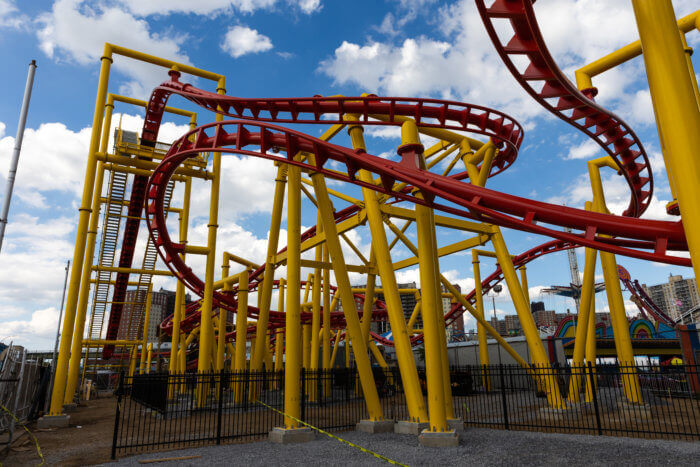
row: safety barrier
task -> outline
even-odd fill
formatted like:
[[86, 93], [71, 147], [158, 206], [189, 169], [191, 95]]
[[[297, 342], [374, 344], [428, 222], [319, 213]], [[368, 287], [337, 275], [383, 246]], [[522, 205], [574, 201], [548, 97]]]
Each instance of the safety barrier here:
[[[531, 368], [526, 370], [517, 365], [465, 366], [450, 368], [454, 415], [468, 426], [501, 429], [691, 440], [700, 440], [700, 396], [695, 391], [700, 371], [699, 365], [625, 366], [600, 364], [596, 366]], [[156, 374], [120, 376], [112, 452], [112, 457], [154, 450], [170, 449], [265, 439], [274, 427], [283, 426], [284, 372], [223, 372], [219, 373]], [[301, 420], [319, 429], [337, 431], [353, 429], [367, 414], [357, 371], [352, 369], [301, 370]], [[384, 415], [387, 419], [406, 420], [408, 416], [400, 375], [397, 368], [373, 368]], [[569, 394], [561, 409], [551, 409], [542, 386], [546, 381], [556, 381], [562, 394]], [[425, 373], [419, 369], [419, 376], [425, 394]], [[630, 377], [636, 378], [640, 383], [626, 387]], [[580, 390], [570, 391], [572, 384]]]

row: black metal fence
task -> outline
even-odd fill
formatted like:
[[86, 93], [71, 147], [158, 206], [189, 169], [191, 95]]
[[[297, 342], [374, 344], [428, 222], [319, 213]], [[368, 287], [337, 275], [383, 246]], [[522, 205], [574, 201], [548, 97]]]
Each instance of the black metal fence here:
[[[698, 397], [699, 366], [652, 367], [606, 365], [558, 368], [524, 368], [517, 366], [494, 365], [489, 367], [471, 366], [450, 368], [454, 416], [463, 420], [466, 426], [519, 430], [696, 440], [700, 439], [700, 401]], [[283, 425], [284, 372], [220, 372], [222, 373], [172, 375], [160, 374], [121, 376], [115, 421], [112, 456], [150, 450], [247, 441], [266, 438], [272, 428]], [[312, 426], [327, 430], [351, 430], [367, 414], [358, 375], [353, 368], [301, 372], [301, 419]], [[404, 420], [408, 417], [400, 375], [396, 368], [374, 368], [374, 375], [385, 419]], [[419, 369], [419, 378], [426, 394], [425, 373]]]

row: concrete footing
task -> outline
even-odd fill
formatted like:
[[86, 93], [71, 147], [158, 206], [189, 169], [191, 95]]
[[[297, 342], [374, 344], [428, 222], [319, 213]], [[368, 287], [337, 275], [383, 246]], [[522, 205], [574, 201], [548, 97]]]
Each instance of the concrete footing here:
[[463, 432], [464, 430], [464, 424], [463, 420], [459, 419], [447, 419], [447, 425], [449, 429], [453, 430], [458, 433]]
[[394, 432], [394, 420], [380, 420], [376, 421], [370, 420], [361, 420], [356, 426], [356, 430], [368, 433], [377, 433]]
[[419, 437], [419, 441], [422, 446], [431, 447], [453, 447], [459, 445], [459, 435], [453, 430], [442, 432], [434, 432], [427, 430], [423, 430]]
[[275, 427], [269, 434], [269, 441], [279, 444], [285, 444], [302, 443], [312, 441], [315, 439], [315, 435], [312, 429], [306, 428], [287, 429], [279, 427]]
[[421, 432], [429, 427], [429, 423], [424, 422], [398, 421], [394, 424], [394, 432], [400, 434], [409, 434], [419, 436]]
[[37, 428], [41, 429], [54, 428], [63, 428], [69, 425], [70, 416], [66, 414], [61, 414], [52, 416], [48, 415], [39, 418], [37, 422]]

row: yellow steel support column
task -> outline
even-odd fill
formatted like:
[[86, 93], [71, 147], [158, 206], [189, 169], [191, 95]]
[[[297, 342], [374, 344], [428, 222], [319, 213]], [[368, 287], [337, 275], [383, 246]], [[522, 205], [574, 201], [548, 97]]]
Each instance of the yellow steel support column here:
[[[312, 288], [312, 314], [310, 362], [309, 367], [312, 372], [312, 376], [309, 380], [309, 401], [317, 401], [317, 382], [316, 373], [319, 368], [320, 347], [319, 343], [321, 320], [321, 297], [322, 293], [321, 278], [321, 269], [317, 267], [314, 271]], [[315, 253], [316, 260], [319, 261], [322, 259], [322, 249], [317, 245]]]
[[673, 182], [680, 209], [684, 229], [696, 277], [700, 277], [700, 206], [697, 201], [700, 197], [700, 159], [696, 156], [700, 145], [700, 112], [693, 87], [671, 0], [632, 0], [639, 31], [651, 96], [654, 107], [661, 145], [669, 177]]
[[235, 371], [246, 371], [246, 352], [247, 330], [247, 317], [248, 305], [249, 283], [249, 270], [245, 269], [240, 274], [237, 296], [238, 303], [237, 304], [236, 323], [235, 327], [236, 331], [234, 365]]
[[507, 284], [530, 350], [531, 358], [536, 368], [545, 372], [546, 376], [539, 378], [542, 387], [546, 391], [549, 404], [554, 408], [563, 408], [564, 404], [556, 380], [550, 368], [549, 362], [531, 312], [522, 290], [508, 250], [499, 228], [495, 225], [492, 241], [497, 257], [500, 266]]
[[521, 286], [525, 300], [528, 305], [528, 308], [530, 308], [530, 303], [529, 290], [527, 276], [526, 267], [522, 265], [519, 269], [521, 281]]
[[[630, 402], [637, 403], [641, 401], [641, 394], [635, 368], [629, 368], [635, 365], [628, 323], [618, 274], [616, 258], [613, 253], [600, 251], [601, 264], [603, 272], [615, 343], [618, 362], [621, 366], [622, 377], [625, 394]], [[592, 211], [603, 213], [608, 213], [606, 205], [600, 172], [600, 166], [617, 167], [610, 155], [587, 162], [593, 195]]]
[[[105, 168], [103, 162], [99, 162], [97, 168], [94, 191], [90, 216], [82, 274], [74, 329], [64, 401], [64, 404], [72, 403], [78, 384], [82, 351], [82, 346], [90, 287], [91, 268], [94, 256], [100, 209], [100, 200], [103, 184]], [[110, 95], [105, 106], [105, 114], [100, 145], [100, 150], [106, 150], [109, 137], [112, 113], [114, 105]]]
[[[433, 239], [434, 231], [433, 213], [431, 209], [418, 203], [415, 207], [418, 242], [418, 251], [424, 338], [426, 373], [430, 431], [437, 432], [443, 432], [448, 431], [445, 397], [441, 348], [446, 342], [441, 341], [439, 327], [445, 325], [438, 318], [438, 310], [441, 310], [441, 298], [436, 285], [436, 279], [439, 273], [436, 262]], [[402, 124], [402, 144], [399, 148], [399, 154], [403, 157], [410, 157], [418, 163], [418, 168], [426, 170], [422, 147], [415, 122], [407, 121]]]
[[[219, 314], [217, 336], [217, 347], [215, 367], [216, 371], [220, 371], [224, 368], [226, 339], [227, 310], [226, 310], [219, 306]], [[222, 269], [222, 280], [230, 275], [230, 260], [228, 255], [225, 251], [223, 258]], [[228, 291], [232, 290], [232, 284], [229, 282], [225, 282], [222, 291]]]
[[256, 332], [255, 349], [251, 348], [252, 357], [250, 366], [251, 370], [261, 370], [263, 361], [265, 341], [263, 337], [267, 331], [274, 278], [275, 262], [275, 257], [278, 247], [280, 228], [284, 199], [286, 180], [286, 167], [283, 165], [279, 165], [277, 170], [273, 200], [273, 205], [267, 249], [267, 254], [263, 279], [262, 287], [259, 292], [260, 296], [260, 306], [259, 315], [256, 327]]
[[329, 364], [329, 368], [333, 368], [334, 367], [340, 340], [341, 340], [341, 330], [338, 330], [335, 335], [335, 340]]
[[130, 378], [133, 377], [136, 368], [137, 354], [138, 350], [138, 346], [134, 345], [131, 350], [130, 355], [128, 370], [128, 375]]
[[[178, 280], [176, 288], [175, 304], [173, 318], [173, 329], [172, 334], [169, 367], [169, 371], [171, 374], [185, 371], [180, 367], [178, 357], [178, 350], [180, 343], [180, 324], [185, 311], [182, 305], [184, 301], [185, 293], [184, 283]], [[183, 200], [183, 206], [179, 214], [179, 240], [180, 244], [186, 245], [187, 243], [189, 220], [189, 212], [192, 180], [188, 177], [185, 182]], [[182, 261], [186, 260], [184, 251], [181, 255]]]
[[299, 426], [295, 419], [301, 418], [300, 383], [300, 376], [302, 359], [301, 350], [301, 320], [300, 291], [301, 283], [300, 270], [301, 254], [300, 250], [301, 236], [300, 216], [301, 208], [301, 191], [300, 168], [289, 164], [288, 170], [287, 221], [287, 271], [286, 314], [285, 377], [284, 412], [290, 416], [285, 418], [285, 429], [295, 429]]
[[[587, 340], [587, 334], [589, 330], [588, 322], [590, 318], [591, 302], [595, 301], [595, 270], [597, 255], [597, 251], [590, 248], [585, 248], [585, 263], [581, 296], [576, 327], [575, 343], [572, 364], [573, 369], [570, 381], [568, 398], [569, 402], [578, 402], [580, 398], [581, 379], [581, 375], [586, 373], [578, 369], [583, 367]], [[588, 207], [591, 203], [586, 203]]]
[[[330, 269], [324, 268], [323, 271], [323, 312], [322, 335], [322, 356], [323, 362], [322, 369], [331, 369], [331, 352], [330, 341], [331, 337], [330, 320], [331, 307], [330, 290]], [[327, 249], [324, 244], [322, 247], [322, 258], [325, 263], [329, 263], [329, 257]]]
[[65, 309], [59, 350], [55, 373], [54, 384], [49, 412], [50, 417], [62, 414], [67, 379], [67, 375], [75, 321], [82, 271], [87, 239], [87, 233], [91, 209], [97, 164], [96, 154], [98, 150], [100, 141], [100, 128], [102, 123], [111, 63], [111, 49], [106, 45], [104, 55], [101, 59], [101, 67], [98, 82], [98, 89], [96, 99], [81, 202], [77, 227], [75, 247]]
[[[212, 174], [209, 216], [207, 242], [207, 250], [205, 272], [205, 283], [201, 313], [198, 364], [198, 373], [211, 371], [212, 367], [211, 359], [213, 347], [213, 329], [212, 325], [214, 269], [216, 261], [216, 241], [218, 225], [219, 192], [221, 180], [221, 153], [215, 152], [212, 156]], [[205, 402], [207, 386], [203, 386], [198, 393], [198, 400], [200, 404]], [[225, 80], [222, 76], [218, 83], [217, 94], [225, 94]], [[223, 121], [223, 114], [217, 113], [215, 118], [217, 122]]]
[[346, 322], [347, 330], [349, 334], [370, 420], [383, 420], [382, 409], [380, 404], [377, 390], [371, 369], [366, 343], [363, 339], [361, 326], [342, 250], [340, 244], [331, 203], [323, 175], [314, 172], [311, 176], [323, 225], [323, 229], [326, 236], [326, 245], [328, 249], [336, 280]]
[[[409, 336], [405, 322], [404, 315], [383, 222], [377, 192], [366, 188], [362, 188], [372, 240], [372, 253], [380, 275], [385, 300], [396, 351], [397, 359], [405, 393], [409, 417], [412, 422], [427, 422], [427, 414]], [[355, 149], [365, 149], [361, 126], [350, 126], [348, 130]], [[359, 179], [365, 182], [372, 182], [372, 176], [367, 170], [359, 170]], [[372, 290], [374, 285], [374, 279], [372, 275]], [[371, 283], [368, 278], [368, 288]]]
[[152, 360], [152, 352], [153, 344], [149, 343], [147, 347], [147, 358], [145, 368], [145, 373], [148, 374], [150, 373], [151, 364]]
[[146, 349], [148, 345], [148, 338], [150, 322], [150, 318], [152, 295], [152, 284], [150, 282], [147, 290], [143, 325], [143, 334], [141, 352], [140, 368], [139, 369], [140, 373], [144, 373], [146, 360]]
[[[596, 345], [596, 334], [595, 330], [596, 326], [595, 311], [595, 295], [590, 303], [590, 312], [588, 323], [588, 327], [585, 351], [585, 357], [587, 366], [589, 362], [593, 371], [595, 372], [597, 362], [596, 353], [597, 352]], [[586, 402], [593, 402], [593, 392], [596, 388], [594, 382], [591, 388], [591, 377], [586, 377]]]
[[430, 218], [431, 222], [431, 239], [433, 247], [432, 250], [436, 272], [434, 280], [437, 303], [435, 310], [437, 320], [440, 325], [438, 326], [439, 336], [441, 344], [440, 349], [442, 368], [445, 413], [448, 420], [454, 420], [454, 411], [452, 395], [449, 360], [447, 350], [447, 342], [446, 329], [442, 301], [442, 290], [440, 284], [440, 280], [443, 276], [439, 273], [439, 261], [437, 253], [438, 248], [437, 243], [435, 226], [433, 210], [430, 208], [431, 214]]
[[281, 329], [276, 332], [275, 348], [274, 365], [274, 371], [277, 372], [283, 370], [283, 360], [284, 338], [284, 333]]
[[[482, 365], [483, 377], [483, 386], [486, 391], [490, 391], [491, 387], [490, 377], [487, 375], [489, 363], [488, 345], [486, 331], [484, 325], [477, 321], [477, 331], [479, 351], [480, 363]], [[472, 260], [475, 285], [476, 311], [482, 322], [484, 319], [484, 305], [479, 262], [478, 254], [476, 250], [472, 250]]]
[[[311, 324], [302, 324], [302, 367], [305, 369], [309, 369], [310, 355]], [[305, 311], [305, 308], [302, 308], [302, 311]]]

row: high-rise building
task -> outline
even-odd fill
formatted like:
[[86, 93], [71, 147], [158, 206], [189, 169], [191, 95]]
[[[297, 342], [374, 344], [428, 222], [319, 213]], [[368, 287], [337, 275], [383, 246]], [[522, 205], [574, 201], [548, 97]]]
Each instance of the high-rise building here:
[[522, 333], [522, 329], [518, 315], [505, 315], [504, 319], [507, 335], [518, 335]]
[[492, 317], [491, 320], [491, 325], [500, 335], [504, 336], [508, 335], [505, 320], [498, 320], [497, 317]]
[[[453, 323], [448, 326], [447, 331], [447, 340], [452, 341], [455, 336], [461, 336], [464, 332], [464, 319], [462, 313]], [[442, 299], [443, 311], [443, 315], [447, 314], [451, 309], [453, 304], [451, 298], [443, 296]], [[461, 292], [461, 287], [457, 284], [452, 284], [460, 294]], [[448, 292], [445, 286], [441, 284], [441, 291], [444, 293]]]
[[[143, 337], [143, 325], [145, 309], [145, 290], [132, 289], [126, 292], [125, 299], [117, 335], [117, 340], [141, 340]], [[155, 342], [158, 336], [160, 323], [168, 316], [173, 313], [175, 302], [175, 292], [162, 289], [161, 287], [160, 291], [153, 291], [151, 301], [150, 313], [148, 331], [148, 342]], [[190, 302], [189, 293], [186, 297], [186, 302]]]
[[532, 313], [537, 327], [544, 327], [555, 326], [557, 325], [556, 312], [553, 310], [539, 310]]
[[700, 298], [698, 295], [697, 283], [695, 278], [685, 279], [680, 275], [670, 275], [667, 283], [650, 286], [642, 284], [644, 290], [658, 307], [671, 318], [675, 320], [679, 319], [683, 313], [700, 304]]

